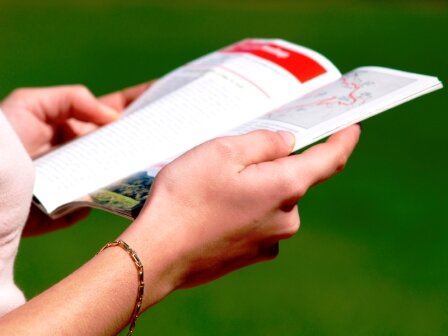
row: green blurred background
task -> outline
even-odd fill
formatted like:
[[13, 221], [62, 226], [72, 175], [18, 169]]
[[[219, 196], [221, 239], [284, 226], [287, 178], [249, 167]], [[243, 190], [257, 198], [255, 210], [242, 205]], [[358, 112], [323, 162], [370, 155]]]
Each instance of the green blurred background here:
[[[448, 275], [447, 156], [448, 96], [445, 89], [407, 104], [365, 122], [361, 141], [346, 170], [331, 181], [312, 190], [300, 203], [302, 225], [298, 236], [281, 244], [281, 254], [276, 261], [251, 267], [199, 288], [178, 292], [142, 316], [137, 325], [138, 335], [448, 335]], [[437, 76], [444, 82], [448, 82], [448, 3], [431, 1], [309, 2], [264, 0], [260, 1], [105, 1], [97, 0], [20, 2], [0, 1], [0, 97], [17, 87], [83, 83], [99, 94], [158, 77], [187, 61], [245, 37], [279, 37], [313, 48], [327, 56], [344, 72], [362, 65], [380, 65]], [[89, 218], [75, 227], [45, 236], [23, 240], [16, 267], [17, 281], [28, 297], [32, 297], [65, 276], [91, 257], [105, 242], [113, 239], [128, 225], [128, 221], [96, 210]]]

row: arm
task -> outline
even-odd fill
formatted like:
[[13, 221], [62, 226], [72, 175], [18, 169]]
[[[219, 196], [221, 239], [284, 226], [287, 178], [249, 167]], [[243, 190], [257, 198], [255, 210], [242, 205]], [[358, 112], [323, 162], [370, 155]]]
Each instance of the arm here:
[[[293, 140], [291, 134], [260, 131], [241, 136], [216, 139], [191, 150], [164, 168], [157, 177], [149, 199], [141, 214], [120, 237], [136, 250], [144, 264], [146, 289], [142, 309], [150, 307], [178, 288], [190, 287], [211, 281], [239, 268], [261, 261], [274, 258], [278, 251], [278, 241], [292, 236], [300, 226], [296, 202], [303, 196], [308, 188], [328, 178], [342, 169], [356, 144], [360, 133], [359, 126], [355, 125], [332, 136], [326, 143], [315, 146], [299, 155], [289, 156]], [[136, 270], [128, 255], [117, 247], [102, 252], [70, 276], [24, 305], [0, 319], [0, 329], [8, 334], [27, 334], [31, 329], [36, 334], [64, 334], [105, 335], [115, 334], [127, 324], [133, 308], [137, 285]]]
[[13, 280], [13, 263], [17, 250], [23, 226], [26, 221], [29, 209], [34, 178], [32, 164], [30, 159], [13, 130], [0, 109], [0, 316], [6, 312], [24, 303], [25, 299], [21, 291], [18, 289]]

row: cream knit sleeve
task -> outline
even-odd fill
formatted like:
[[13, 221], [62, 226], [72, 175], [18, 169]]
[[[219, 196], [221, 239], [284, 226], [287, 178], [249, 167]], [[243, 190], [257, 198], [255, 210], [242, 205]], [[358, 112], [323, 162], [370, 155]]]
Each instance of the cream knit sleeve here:
[[23, 294], [14, 283], [13, 272], [14, 261], [17, 251], [23, 227], [26, 221], [28, 215], [31, 202], [34, 177], [34, 172], [31, 160], [14, 131], [0, 109], [0, 316], [20, 305], [24, 303], [25, 299]]

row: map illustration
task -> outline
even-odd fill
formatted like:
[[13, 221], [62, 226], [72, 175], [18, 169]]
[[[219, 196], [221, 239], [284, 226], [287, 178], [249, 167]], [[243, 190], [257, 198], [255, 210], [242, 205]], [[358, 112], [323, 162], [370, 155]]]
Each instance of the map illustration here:
[[340, 78], [340, 79], [278, 109], [261, 118], [292, 124], [307, 129], [338, 116], [354, 108], [379, 98], [391, 92], [407, 85], [416, 80], [411, 78], [402, 77], [398, 75], [372, 70], [355, 70]]

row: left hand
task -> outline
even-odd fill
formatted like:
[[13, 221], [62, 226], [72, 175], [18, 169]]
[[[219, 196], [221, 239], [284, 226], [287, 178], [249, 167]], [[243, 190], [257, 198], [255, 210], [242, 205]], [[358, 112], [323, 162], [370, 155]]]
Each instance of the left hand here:
[[97, 98], [85, 86], [77, 85], [42, 88], [25, 88], [16, 90], [9, 95], [0, 105], [31, 157], [35, 157], [57, 146], [86, 133], [97, 127], [111, 122], [119, 118], [119, 113], [148, 87], [149, 83], [144, 84]]
[[[73, 85], [43, 88], [22, 88], [14, 91], [0, 103], [0, 107], [12, 125], [30, 156], [35, 157], [44, 153], [55, 147], [119, 118], [121, 111], [152, 84], [149, 82], [97, 98], [86, 87], [79, 85]], [[26, 235], [39, 234], [70, 225], [85, 217], [89, 213], [84, 209], [57, 220], [53, 220], [33, 206], [25, 230]]]

